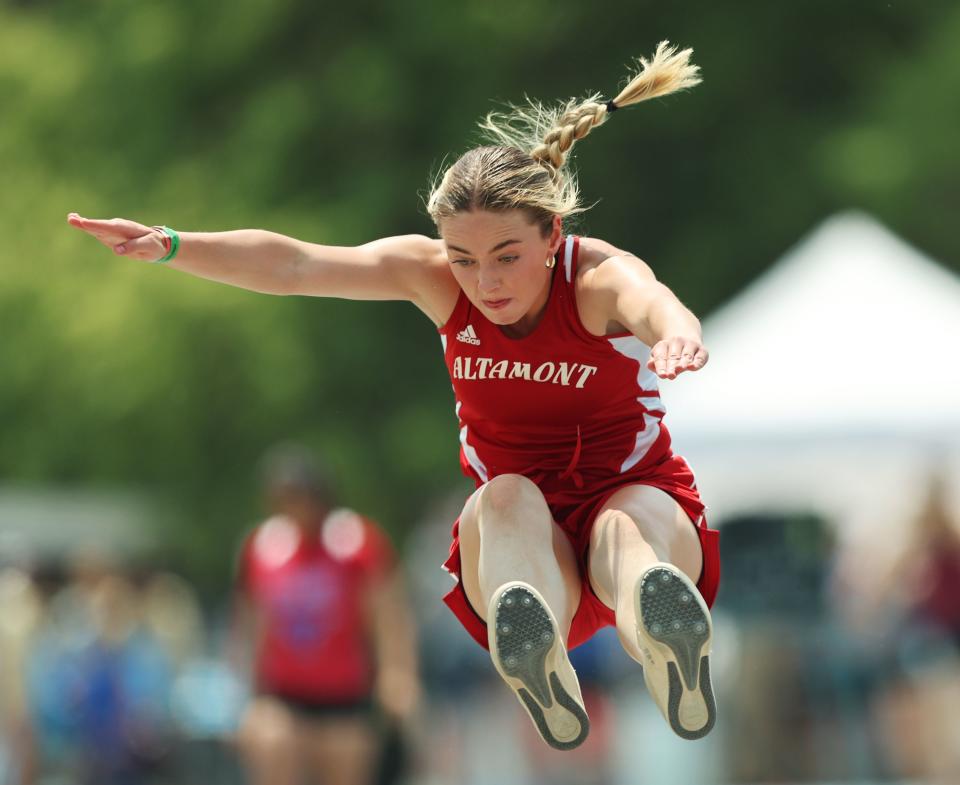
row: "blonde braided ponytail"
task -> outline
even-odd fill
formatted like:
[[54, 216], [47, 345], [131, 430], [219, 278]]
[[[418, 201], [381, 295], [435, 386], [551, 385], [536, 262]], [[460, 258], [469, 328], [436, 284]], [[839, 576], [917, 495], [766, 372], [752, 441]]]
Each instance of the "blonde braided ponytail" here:
[[639, 70], [614, 99], [607, 103], [598, 103], [599, 96], [595, 95], [581, 102], [569, 101], [554, 122], [554, 126], [544, 134], [542, 142], [530, 151], [535, 159], [549, 163], [555, 169], [560, 170], [566, 161], [566, 157], [574, 144], [604, 122], [611, 111], [647, 100], [666, 95], [700, 83], [699, 68], [688, 61], [693, 49], [686, 49], [679, 52], [666, 41], [661, 41], [652, 60], [638, 59]]
[[443, 217], [465, 210], [482, 209], [527, 209], [546, 229], [553, 215], [567, 216], [581, 211], [576, 178], [566, 170], [572, 147], [619, 109], [700, 84], [699, 68], [688, 61], [693, 49], [679, 50], [662, 40], [651, 60], [638, 58], [636, 71], [614, 99], [604, 103], [598, 93], [583, 99], [572, 99], [558, 106], [548, 107], [529, 98], [524, 106], [511, 106], [507, 112], [490, 112], [479, 126], [491, 145], [468, 151], [435, 182], [427, 203], [429, 213], [437, 225]]
[[605, 121], [607, 114], [607, 106], [590, 99], [566, 111], [558, 120], [557, 125], [545, 134], [541, 143], [530, 152], [534, 159], [551, 166], [555, 171], [561, 169], [566, 161], [566, 156], [575, 142], [586, 136], [592, 129]]

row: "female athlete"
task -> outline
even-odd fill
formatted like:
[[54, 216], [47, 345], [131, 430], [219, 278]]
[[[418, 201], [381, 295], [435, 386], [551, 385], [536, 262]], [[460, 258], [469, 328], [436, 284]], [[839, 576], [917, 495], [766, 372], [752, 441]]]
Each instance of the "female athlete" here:
[[358, 247], [323, 246], [260, 230], [184, 234], [123, 219], [91, 220], [72, 213], [67, 220], [121, 255], [144, 261], [157, 261], [198, 276], [265, 293], [412, 302], [438, 326], [456, 398], [462, 469], [478, 484], [455, 525], [447, 568], [457, 581], [445, 600], [476, 641], [489, 649], [496, 670], [516, 694], [549, 746], [569, 750], [586, 739], [589, 723], [567, 651], [604, 626], [615, 625], [623, 647], [642, 667], [647, 687], [675, 734], [693, 740], [710, 731], [716, 714], [709, 667], [712, 626], [709, 612], [719, 581], [718, 535], [706, 525], [694, 477], [682, 458], [672, 453], [656, 382], [703, 368], [708, 358], [698, 321], [640, 259], [599, 239], [564, 235], [563, 220], [582, 210], [568, 159], [572, 147], [623, 107], [697, 84], [700, 78], [688, 55], [663, 42], [613, 101], [602, 102], [597, 95], [550, 109], [538, 104], [487, 117], [483, 125], [493, 144], [466, 151], [436, 182], [426, 204], [440, 238], [412, 235], [383, 238]]

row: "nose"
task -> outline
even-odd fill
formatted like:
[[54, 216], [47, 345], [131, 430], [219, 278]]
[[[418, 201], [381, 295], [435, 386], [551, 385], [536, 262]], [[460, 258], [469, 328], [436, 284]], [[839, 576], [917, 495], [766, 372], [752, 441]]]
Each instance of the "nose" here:
[[490, 270], [486, 270], [481, 269], [478, 276], [478, 288], [482, 294], [490, 294], [494, 292], [500, 287], [501, 283], [500, 277]]

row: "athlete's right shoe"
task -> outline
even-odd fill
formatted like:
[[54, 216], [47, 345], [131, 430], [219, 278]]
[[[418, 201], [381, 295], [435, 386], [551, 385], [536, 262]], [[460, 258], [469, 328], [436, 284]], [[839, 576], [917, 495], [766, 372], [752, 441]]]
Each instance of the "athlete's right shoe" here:
[[634, 603], [638, 644], [644, 655], [643, 670], [647, 688], [674, 732], [682, 738], [692, 740], [705, 736], [713, 728], [716, 717], [716, 707], [710, 675], [709, 659], [712, 635], [712, 623], [708, 608], [692, 581], [680, 570], [668, 563], [656, 563], [642, 573], [635, 586]]
[[491, 657], [497, 670], [524, 706], [545, 742], [556, 749], [569, 750], [579, 746], [587, 737], [589, 726], [578, 681], [569, 659], [554, 616], [540, 594], [529, 584], [517, 581], [504, 584], [493, 594], [488, 607], [488, 638]]

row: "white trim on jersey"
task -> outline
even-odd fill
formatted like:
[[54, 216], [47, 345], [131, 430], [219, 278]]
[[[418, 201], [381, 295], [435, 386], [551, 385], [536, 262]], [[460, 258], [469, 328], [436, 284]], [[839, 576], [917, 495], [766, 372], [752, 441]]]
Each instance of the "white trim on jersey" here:
[[446, 353], [447, 347], [447, 339], [446, 335], [440, 333], [440, 337], [444, 354]]
[[[460, 430], [459, 437], [463, 452], [468, 462], [483, 482], [487, 482], [489, 478], [487, 468], [479, 457], [474, 447], [468, 443], [467, 439], [468, 435], [468, 430], [467, 426], [463, 426]], [[459, 413], [463, 403], [456, 401], [455, 410], [455, 414], [459, 419]]]
[[[613, 348], [619, 353], [638, 362], [637, 384], [639, 389], [645, 392], [658, 392], [657, 375], [645, 366], [650, 356], [651, 348], [634, 336], [626, 336], [608, 339]], [[660, 420], [663, 415], [653, 416], [645, 411], [644, 416], [645, 428], [637, 433], [634, 449], [621, 466], [621, 473], [626, 472], [641, 461], [660, 435]], [[660, 398], [640, 396], [636, 399], [648, 409], [653, 409], [664, 413], [665, 409]]]
[[460, 429], [460, 441], [464, 454], [472, 468], [474, 469], [483, 482], [487, 482], [489, 478], [486, 467], [480, 459], [474, 447], [467, 442], [468, 429], [466, 425]]
[[650, 356], [651, 348], [641, 341], [635, 335], [607, 339], [617, 352], [639, 363], [637, 382], [639, 388], [647, 392], [659, 390], [656, 373], [648, 369], [646, 364]]
[[663, 412], [665, 408], [659, 395], [657, 396], [644, 396], [637, 398], [648, 410], [653, 411]]
[[639, 463], [645, 456], [660, 435], [660, 418], [645, 412], [643, 416], [646, 427], [637, 433], [634, 449], [620, 467], [620, 472], [624, 473]]
[[566, 240], [564, 252], [564, 266], [566, 281], [571, 284], [572, 281], [572, 267], [573, 253], [574, 237], [570, 234]]

